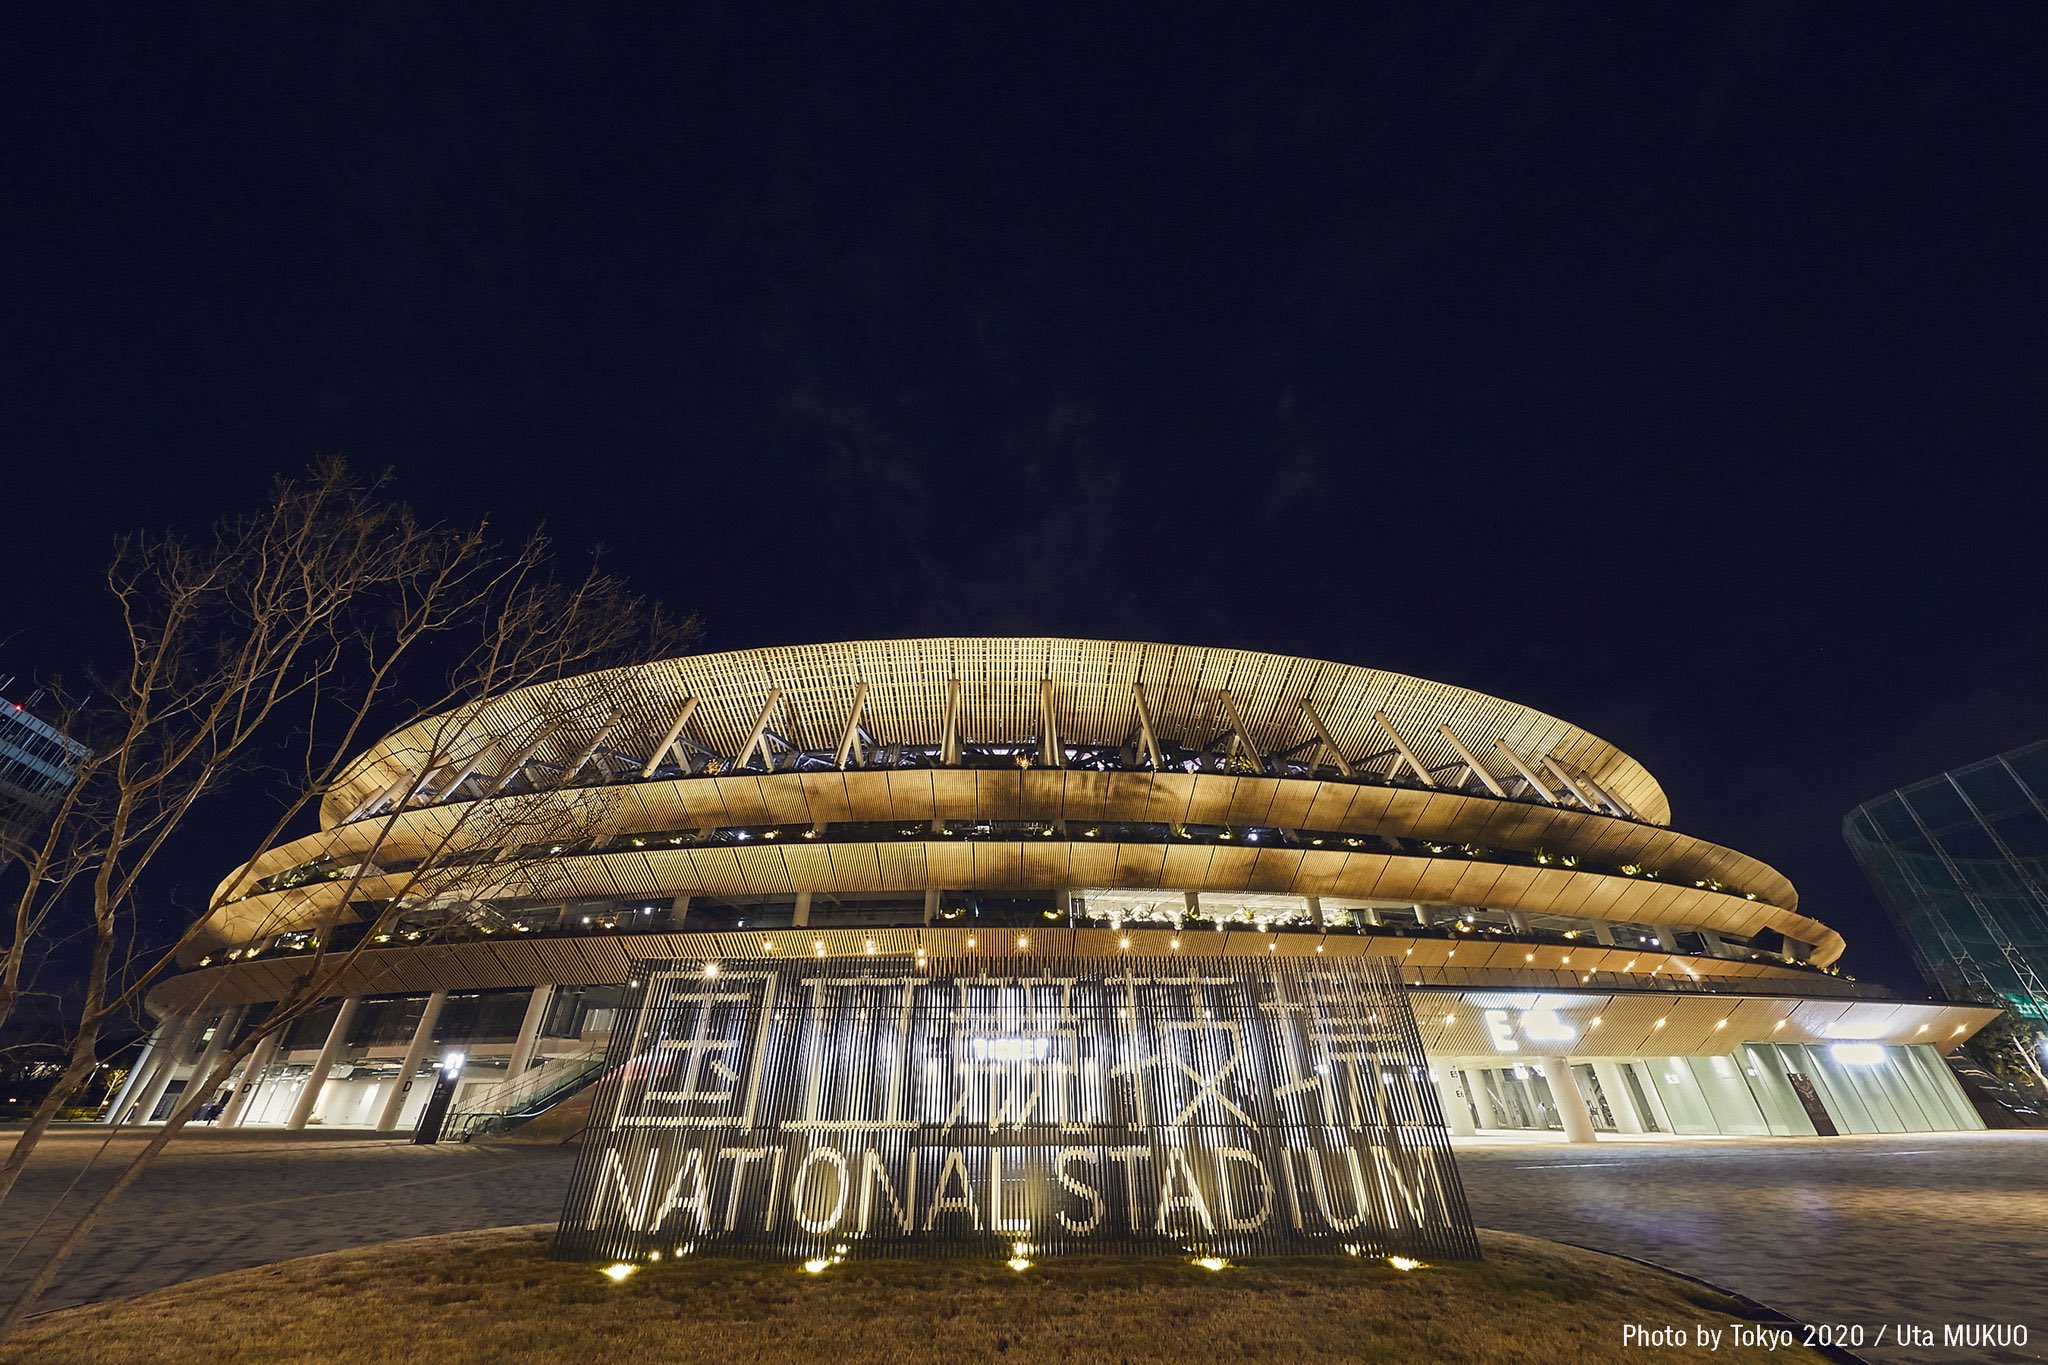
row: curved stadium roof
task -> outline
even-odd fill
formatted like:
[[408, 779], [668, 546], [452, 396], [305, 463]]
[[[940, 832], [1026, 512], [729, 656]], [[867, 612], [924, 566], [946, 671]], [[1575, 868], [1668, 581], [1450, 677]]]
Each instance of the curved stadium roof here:
[[[687, 706], [690, 715], [680, 737], [715, 761], [731, 765], [760, 727], [771, 742], [758, 746], [788, 767], [835, 756], [857, 707], [863, 745], [943, 749], [951, 732], [964, 747], [1040, 740], [1050, 719], [1061, 746], [1112, 749], [1143, 743], [1146, 728], [1160, 745], [1198, 753], [1239, 728], [1262, 764], [1329, 758], [1320, 743], [1325, 737], [1344, 762], [1427, 786], [1477, 785], [1466, 758], [1475, 756], [1501, 781], [1517, 783], [1515, 760], [1540, 771], [1554, 792], [1585, 779], [1633, 818], [1661, 825], [1671, 818], [1666, 795], [1647, 769], [1612, 744], [1546, 713], [1464, 688], [1360, 666], [1230, 649], [1032, 637], [914, 639], [771, 647], [668, 659], [523, 689], [499, 699], [473, 719], [477, 744], [585, 700], [610, 715], [604, 748], [636, 757], [653, 755]], [[425, 753], [449, 744], [428, 722], [387, 737], [365, 756], [322, 804], [323, 827], [360, 813]], [[541, 764], [571, 764], [600, 720], [562, 727], [530, 757]], [[1404, 747], [1431, 776], [1424, 782], [1401, 761]]]

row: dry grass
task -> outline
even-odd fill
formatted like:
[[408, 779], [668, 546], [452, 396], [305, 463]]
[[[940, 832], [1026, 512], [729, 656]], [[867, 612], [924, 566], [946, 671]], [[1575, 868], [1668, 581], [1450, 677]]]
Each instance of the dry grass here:
[[[434, 1362], [536, 1360], [952, 1361], [1000, 1356], [1007, 1361], [1313, 1360], [1526, 1362], [1645, 1359], [1646, 1351], [1622, 1348], [1622, 1324], [1723, 1326], [1746, 1318], [1733, 1302], [1689, 1282], [1611, 1258], [1510, 1234], [1485, 1234], [1486, 1262], [1399, 1273], [1382, 1263], [1344, 1258], [1255, 1262], [1216, 1273], [1168, 1259], [1066, 1258], [1019, 1274], [987, 1262], [850, 1262], [813, 1277], [787, 1263], [697, 1257], [645, 1268], [616, 1286], [589, 1266], [547, 1260], [544, 1229], [511, 1229], [386, 1244], [225, 1274], [115, 1302], [51, 1314], [32, 1323], [0, 1362]], [[1769, 1356], [1779, 1362], [1818, 1358], [1793, 1349]], [[1724, 1347], [1715, 1360], [1763, 1358]]]

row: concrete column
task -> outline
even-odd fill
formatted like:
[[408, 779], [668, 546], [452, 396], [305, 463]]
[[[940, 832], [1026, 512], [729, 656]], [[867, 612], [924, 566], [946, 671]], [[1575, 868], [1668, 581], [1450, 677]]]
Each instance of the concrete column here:
[[1595, 921], [1592, 926], [1592, 930], [1596, 943], [1610, 947], [1615, 946], [1615, 942], [1612, 929], [1608, 924]]
[[407, 1097], [408, 1087], [414, 1080], [432, 1043], [433, 1032], [445, 1003], [447, 991], [434, 991], [428, 998], [400, 1067], [400, 1074], [380, 1113], [376, 1127], [379, 1132], [392, 1132], [398, 1124]]
[[671, 931], [680, 932], [685, 930], [688, 912], [692, 897], [687, 892], [673, 897], [671, 904]]
[[1544, 1057], [1539, 1060], [1541, 1069], [1563, 1123], [1565, 1135], [1568, 1142], [1587, 1145], [1596, 1141], [1596, 1131], [1588, 1108], [1577, 1086], [1568, 1060], [1557, 1057]]
[[1461, 1074], [1453, 1068], [1444, 1067], [1436, 1081], [1440, 1103], [1448, 1131], [1454, 1136], [1473, 1136], [1477, 1132], [1472, 1106], [1466, 1098]]
[[1725, 941], [1715, 932], [1700, 929], [1699, 934], [1709, 954], [1719, 958], [1729, 959], [1736, 956]]
[[796, 900], [793, 921], [794, 927], [805, 927], [809, 924], [813, 893], [809, 891], [801, 891], [796, 894]]
[[237, 1005], [224, 1012], [217, 1022], [212, 1036], [194, 1067], [191, 1084], [196, 1086], [204, 1083], [227, 1047], [246, 1014], [247, 1005]]
[[1382, 927], [1382, 921], [1380, 912], [1377, 908], [1365, 907], [1356, 911], [1366, 925], [1373, 927]]
[[166, 1091], [177, 1067], [206, 1018], [202, 1013], [195, 1011], [180, 1019], [176, 1030], [162, 1048], [152, 1074], [139, 1087], [131, 1103], [136, 1122], [146, 1121]]
[[240, 1127], [257, 1090], [263, 1082], [263, 1074], [274, 1061], [290, 1025], [283, 1025], [273, 1029], [263, 1038], [245, 1061], [238, 1078], [235, 1091], [219, 1122], [222, 1127]]
[[1318, 929], [1326, 928], [1326, 921], [1320, 897], [1314, 896], [1305, 896], [1304, 900], [1312, 922]]
[[1658, 948], [1666, 952], [1675, 951], [1676, 947], [1675, 938], [1671, 930], [1663, 926], [1648, 926]]
[[106, 1112], [103, 1121], [110, 1124], [119, 1123], [126, 1106], [144, 1076], [150, 1073], [169, 1034], [181, 1022], [178, 1016], [166, 1015], [155, 1026]]
[[1420, 926], [1428, 927], [1431, 923], [1428, 911], [1423, 905], [1416, 905], [1412, 907], [1416, 923]]
[[928, 927], [936, 922], [940, 901], [940, 891], [936, 888], [929, 888], [924, 892], [923, 913], [923, 921]]
[[543, 985], [532, 989], [516, 1042], [507, 1066], [507, 1084], [514, 1083], [530, 1067], [538, 1044], [540, 1031], [553, 993], [552, 985]]
[[1184, 921], [1188, 924], [1199, 924], [1201, 918], [1199, 893], [1194, 891], [1186, 891], [1184, 895]]
[[1619, 1131], [1628, 1134], [1640, 1134], [1648, 1131], [1637, 1109], [1622, 1068], [1611, 1062], [1595, 1062], [1593, 1067]]
[[1530, 922], [1527, 914], [1517, 911], [1507, 911], [1506, 916], [1512, 929], [1518, 933], [1527, 933], [1530, 928]]
[[294, 1105], [286, 1126], [291, 1131], [302, 1130], [310, 1119], [333, 1064], [341, 1051], [360, 1004], [361, 996], [352, 996], [344, 1000], [302, 1091]]

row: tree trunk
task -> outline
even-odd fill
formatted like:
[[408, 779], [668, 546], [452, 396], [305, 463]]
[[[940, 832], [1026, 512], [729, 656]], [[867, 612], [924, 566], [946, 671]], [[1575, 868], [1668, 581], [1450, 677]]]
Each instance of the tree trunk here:
[[260, 1029], [220, 1059], [204, 1084], [193, 1086], [162, 1127], [120, 1173], [111, 1186], [94, 1200], [37, 1268], [33, 1276], [0, 1317], [0, 1343], [10, 1338], [59, 1274], [65, 1264], [118, 1199], [181, 1130], [204, 1101], [251, 1051], [266, 1031]]

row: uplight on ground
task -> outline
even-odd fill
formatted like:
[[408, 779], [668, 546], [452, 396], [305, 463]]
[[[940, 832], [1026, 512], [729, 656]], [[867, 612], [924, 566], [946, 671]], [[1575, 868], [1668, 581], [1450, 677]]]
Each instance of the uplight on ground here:
[[[819, 1248], [833, 1281], [792, 1296], [787, 1267], [771, 1272], [759, 1260], [665, 1251], [660, 1270], [616, 1295], [592, 1282], [607, 1265], [552, 1260], [546, 1227], [430, 1237], [277, 1263], [36, 1317], [0, 1348], [0, 1365], [99, 1365], [108, 1360], [166, 1359], [164, 1342], [178, 1342], [177, 1357], [223, 1365], [385, 1365], [394, 1360], [472, 1359], [483, 1341], [514, 1343], [521, 1361], [675, 1359], [678, 1321], [726, 1357], [777, 1365], [815, 1365], [823, 1341], [837, 1358], [948, 1361], [998, 1358], [1010, 1365], [1069, 1365], [1089, 1358], [1176, 1365], [1189, 1357], [1188, 1323], [1209, 1314], [1248, 1341], [1285, 1344], [1291, 1359], [1400, 1364], [1443, 1358], [1447, 1340], [1478, 1361], [1571, 1359], [1575, 1365], [1640, 1365], [1640, 1352], [1621, 1348], [1623, 1324], [1698, 1318], [1753, 1323], [1742, 1303], [1635, 1263], [1509, 1234], [1482, 1233], [1485, 1261], [1430, 1263], [1428, 1275], [1359, 1275], [1359, 1260], [1341, 1255], [1226, 1262], [1231, 1274], [1190, 1278], [1157, 1257], [1060, 1254], [1030, 1268], [1031, 1285], [998, 1258], [845, 1258]], [[1801, 1365], [1821, 1359], [1798, 1346], [1769, 1353], [1769, 1365]]]

